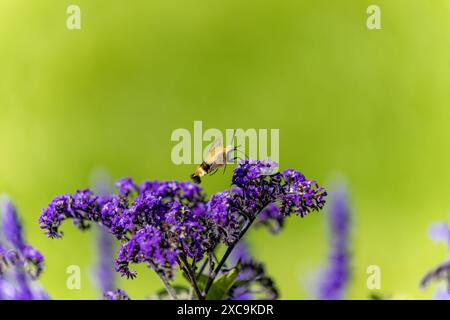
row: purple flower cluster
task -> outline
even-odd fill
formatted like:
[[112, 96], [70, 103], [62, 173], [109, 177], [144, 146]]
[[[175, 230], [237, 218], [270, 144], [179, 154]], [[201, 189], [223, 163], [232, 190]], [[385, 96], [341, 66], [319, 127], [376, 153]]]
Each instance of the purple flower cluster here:
[[241, 225], [239, 219], [241, 214], [239, 204], [240, 199], [235, 192], [229, 190], [217, 193], [213, 195], [207, 205], [210, 218], [213, 220], [218, 229], [222, 239], [226, 244], [230, 245], [237, 241], [240, 233]]
[[11, 201], [5, 198], [3, 205], [2, 211], [3, 221], [2, 220], [4, 235], [5, 239], [15, 248], [21, 248], [25, 245], [23, 237], [22, 227], [18, 217], [17, 212]]
[[[96, 262], [93, 277], [94, 282], [104, 298], [105, 292], [113, 292], [117, 287], [116, 282], [115, 259], [116, 251], [115, 247], [116, 239], [104, 226], [98, 225], [96, 227]], [[112, 184], [108, 173], [104, 170], [96, 169], [92, 174], [91, 179], [94, 190], [101, 197], [106, 198], [112, 195]]]
[[114, 243], [115, 245], [114, 237], [102, 226], [97, 226], [97, 261], [96, 266], [94, 272], [94, 278], [97, 286], [103, 295], [104, 292], [115, 290], [116, 286], [116, 274], [114, 266], [115, 260], [114, 261], [115, 252]]
[[431, 226], [429, 232], [429, 236], [435, 243], [444, 242], [450, 249], [450, 225], [447, 223], [444, 222], [440, 223], [436, 223]]
[[257, 224], [268, 225], [275, 232], [280, 230], [286, 217], [294, 213], [302, 217], [313, 211], [320, 211], [325, 204], [325, 198], [327, 194], [323, 188], [318, 186], [314, 180], [309, 180], [301, 173], [292, 169], [288, 169], [281, 172], [274, 172], [277, 164], [270, 161], [261, 161], [246, 159], [241, 161], [235, 169], [232, 181], [234, 189], [217, 194], [210, 199], [209, 209], [220, 223], [221, 227], [227, 231], [228, 240], [234, 241], [240, 228], [235, 226], [238, 219], [250, 221], [257, 220]]
[[421, 282], [421, 286], [424, 287], [428, 286], [432, 281], [447, 281], [450, 277], [450, 261], [445, 261], [432, 270], [427, 273], [423, 278]]
[[[424, 288], [428, 286], [432, 282], [445, 282], [445, 288], [439, 287], [437, 289], [434, 298], [438, 300], [450, 300], [450, 260], [446, 260], [430, 271], [425, 275], [421, 281], [421, 287]], [[429, 233], [431, 239], [436, 242], [445, 242], [450, 248], [450, 227], [448, 223], [436, 223], [431, 226]]]
[[129, 296], [128, 296], [126, 292], [120, 289], [119, 289], [112, 291], [108, 291], [104, 293], [104, 300], [131, 300]]
[[39, 277], [44, 267], [44, 259], [41, 253], [30, 245], [25, 242], [22, 230], [22, 226], [15, 208], [10, 200], [6, 198], [3, 201], [1, 210], [2, 216], [2, 228], [6, 243], [2, 246], [0, 242], [0, 299], [18, 299], [22, 300], [43, 299], [48, 298], [47, 294], [43, 291], [35, 280]]
[[331, 251], [329, 255], [328, 267], [322, 272], [319, 277], [320, 281], [317, 294], [318, 298], [324, 300], [339, 300], [344, 298], [349, 280], [350, 276], [350, 258], [349, 247], [350, 241], [349, 237], [350, 233], [350, 216], [351, 216], [347, 192], [343, 185], [332, 190], [328, 215], [329, 220], [330, 238]]
[[130, 271], [129, 266], [130, 263], [141, 263], [146, 262], [156, 271], [170, 278], [173, 271], [173, 267], [176, 265], [179, 252], [176, 240], [172, 242], [165, 238], [163, 233], [158, 228], [151, 226], [146, 226], [139, 230], [129, 241], [122, 245], [119, 251], [119, 258], [116, 263], [118, 271], [130, 278], [134, 278], [136, 275], [136, 271]]
[[[50, 238], [62, 237], [61, 224], [66, 220], [70, 220], [82, 230], [89, 228], [91, 223], [97, 223], [106, 227], [121, 243], [117, 258], [115, 262], [116, 270], [128, 278], [135, 278], [136, 272], [130, 269], [130, 264], [145, 263], [156, 271], [164, 281], [173, 277], [177, 267], [184, 271], [191, 282], [196, 283], [196, 263], [205, 259], [211, 259], [211, 255], [219, 244], [225, 244], [231, 253], [233, 248], [254, 221], [261, 224], [269, 224], [273, 222], [278, 226], [282, 225], [283, 219], [292, 214], [303, 216], [310, 212], [322, 209], [325, 203], [326, 192], [312, 180], [308, 180], [299, 172], [291, 169], [280, 172], [273, 172], [277, 165], [270, 161], [242, 160], [235, 169], [232, 181], [234, 188], [213, 195], [208, 201], [202, 189], [197, 185], [189, 182], [167, 181], [148, 181], [138, 186], [129, 177], [116, 182], [117, 194], [99, 195], [88, 189], [56, 197], [41, 214], [39, 221], [41, 227]], [[204, 290], [206, 294], [214, 279], [221, 270], [212, 273]], [[198, 297], [204, 296], [196, 286]], [[262, 278], [259, 266], [258, 277]], [[223, 266], [223, 262], [218, 264], [219, 269]]]
[[200, 187], [192, 183], [172, 181], [164, 182], [145, 182], [139, 188], [128, 178], [119, 181], [117, 185], [119, 193], [108, 197], [99, 197], [89, 190], [78, 191], [73, 195], [66, 195], [55, 198], [43, 212], [40, 218], [41, 227], [51, 237], [58, 237], [63, 234], [58, 229], [64, 220], [71, 219], [82, 229], [86, 229], [90, 222], [97, 222], [105, 226], [120, 240], [124, 242], [119, 251], [119, 256], [116, 262], [117, 270], [127, 277], [134, 277], [136, 272], [129, 270], [129, 264], [134, 263], [146, 262], [158, 272], [170, 278], [173, 276], [173, 268], [177, 261], [178, 255], [182, 253], [191, 258], [201, 259], [206, 251], [213, 245], [214, 237], [213, 221], [209, 218], [206, 209], [205, 197]]
[[232, 287], [230, 294], [230, 299], [235, 300], [251, 300], [256, 299], [273, 300], [278, 298], [278, 291], [271, 277], [269, 277], [266, 273], [264, 265], [251, 256], [248, 245], [245, 241], [241, 240], [236, 246], [231, 257], [232, 263], [236, 265], [240, 272], [236, 279], [237, 284]]

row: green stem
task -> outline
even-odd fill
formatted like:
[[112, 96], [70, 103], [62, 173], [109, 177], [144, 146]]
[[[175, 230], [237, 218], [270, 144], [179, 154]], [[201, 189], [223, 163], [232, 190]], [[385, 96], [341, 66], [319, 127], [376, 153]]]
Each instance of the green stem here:
[[199, 289], [195, 274], [191, 269], [188, 262], [187, 261], [186, 257], [182, 254], [180, 256], [180, 266], [190, 281], [199, 300], [204, 300], [204, 296], [202, 294], [200, 289]]
[[169, 295], [172, 300], [178, 300], [177, 295], [174, 289], [170, 284], [166, 277], [163, 275], [157, 272], [157, 273], [164, 285], [166, 290], [167, 291]]

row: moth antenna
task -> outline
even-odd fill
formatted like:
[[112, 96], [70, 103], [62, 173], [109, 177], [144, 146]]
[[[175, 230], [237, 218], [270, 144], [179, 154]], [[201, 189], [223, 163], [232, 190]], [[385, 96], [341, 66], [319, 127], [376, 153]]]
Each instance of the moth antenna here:
[[245, 156], [245, 158], [249, 159], [247, 158], [249, 158], [247, 154], [241, 150], [237, 148], [241, 147], [240, 146], [240, 145], [236, 147], [235, 150], [235, 151], [239, 152]]

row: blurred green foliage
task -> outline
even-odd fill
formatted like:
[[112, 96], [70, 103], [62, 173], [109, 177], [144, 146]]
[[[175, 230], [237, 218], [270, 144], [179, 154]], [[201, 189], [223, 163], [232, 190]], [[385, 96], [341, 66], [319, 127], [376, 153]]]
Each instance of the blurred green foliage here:
[[[354, 212], [353, 241], [353, 277], [349, 297], [364, 299], [371, 294], [366, 287], [367, 265], [378, 264], [382, 271], [382, 293], [409, 294], [416, 298], [428, 298], [433, 290], [419, 291], [418, 284], [423, 273], [446, 256], [445, 248], [433, 245], [427, 238], [426, 229], [431, 222], [448, 218], [450, 187], [450, 125], [450, 2], [446, 0], [390, 0], [365, 1], [233, 0], [222, 1], [142, 0], [122, 2], [78, 0], [67, 1], [55, 0], [1, 0], [0, 5], [0, 192], [6, 192], [14, 199], [24, 219], [28, 239], [46, 255], [47, 268], [41, 280], [54, 298], [71, 299], [97, 298], [98, 294], [90, 281], [89, 271], [94, 260], [94, 233], [81, 233], [68, 223], [63, 226], [64, 240], [48, 240], [36, 224], [41, 210], [54, 196], [88, 186], [93, 168], [103, 167], [116, 178], [130, 175], [138, 181], [146, 179], [187, 179], [194, 166], [174, 166], [170, 160], [171, 132], [177, 128], [192, 128], [194, 120], [204, 120], [204, 128], [280, 128], [280, 167], [293, 167], [324, 184], [335, 171], [345, 175], [351, 187]], [[320, 212], [303, 219], [292, 217], [283, 233], [273, 236], [262, 230], [252, 232], [249, 238], [255, 254], [266, 262], [267, 268], [277, 281], [283, 298], [296, 299], [307, 298], [311, 280], [318, 267], [325, 262], [327, 250], [326, 215]], [[162, 287], [159, 281], [146, 267], [140, 267], [137, 281], [121, 281], [121, 286], [134, 298], [141, 298]], [[82, 289], [78, 291], [66, 289], [66, 267], [71, 264], [80, 265], [83, 271]], [[369, 31], [366, 27], [366, 7], [374, 2], [382, 9], [382, 30]], [[204, 180], [204, 188], [209, 194], [228, 187], [231, 175], [229, 171]], [[71, 3], [81, 6], [81, 30], [68, 30], [66, 9]]]

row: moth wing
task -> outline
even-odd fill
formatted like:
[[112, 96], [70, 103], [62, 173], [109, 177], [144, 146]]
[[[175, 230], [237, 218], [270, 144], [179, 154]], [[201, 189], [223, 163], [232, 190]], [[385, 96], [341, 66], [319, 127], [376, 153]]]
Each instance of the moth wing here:
[[225, 157], [225, 161], [228, 163], [233, 163], [235, 159], [234, 155], [234, 151], [236, 151], [236, 148], [233, 146], [228, 146], [224, 148]]
[[222, 138], [217, 138], [211, 145], [208, 151], [208, 153], [204, 161], [209, 164], [215, 162], [218, 155], [221, 155], [219, 154], [223, 153], [223, 145], [221, 139]]
[[223, 148], [223, 144], [221, 138], [219, 137], [214, 140], [214, 141], [211, 145], [209, 149], [209, 153], [213, 152], [214, 150], [219, 148]]

